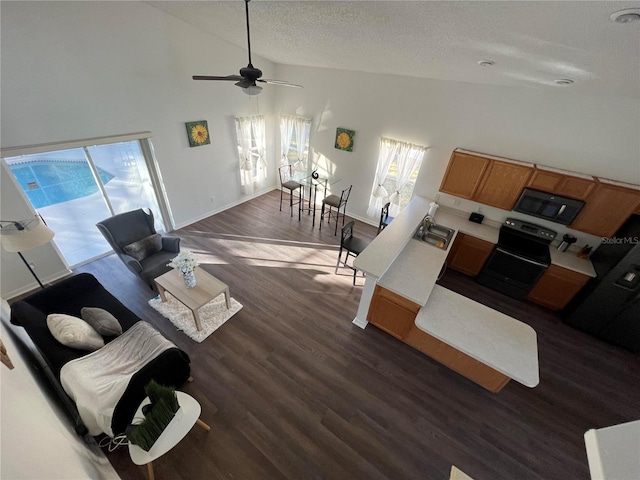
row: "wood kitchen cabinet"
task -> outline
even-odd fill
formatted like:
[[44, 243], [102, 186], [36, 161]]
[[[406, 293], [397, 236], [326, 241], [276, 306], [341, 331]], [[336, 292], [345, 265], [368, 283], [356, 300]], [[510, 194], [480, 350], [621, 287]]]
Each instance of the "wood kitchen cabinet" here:
[[511, 210], [527, 183], [533, 171], [533, 166], [524, 163], [513, 161], [504, 161], [454, 149], [440, 187], [442, 192], [468, 199], [507, 210]]
[[533, 168], [528, 165], [492, 160], [473, 199], [475, 201], [506, 210], [511, 210], [519, 198], [524, 188], [527, 184], [533, 172]]
[[590, 277], [586, 275], [551, 264], [527, 296], [529, 300], [554, 310], [559, 310], [565, 307], [568, 303], [584, 286], [589, 281]]
[[570, 225], [572, 229], [603, 237], [611, 237], [636, 209], [640, 208], [640, 191], [622, 186], [597, 181], [595, 188], [588, 198], [585, 205], [577, 217]]
[[579, 177], [539, 168], [535, 168], [528, 182], [527, 187], [532, 189], [544, 191], [581, 200], [585, 200], [597, 184], [594, 179]]
[[490, 159], [454, 150], [451, 157], [442, 182], [439, 191], [463, 198], [469, 199], [473, 198], [491, 161]]
[[384, 331], [397, 338], [402, 340], [411, 328], [421, 306], [378, 285], [376, 285], [367, 317], [368, 321]]
[[484, 264], [492, 252], [494, 247], [493, 243], [465, 234], [459, 232], [447, 258], [447, 265], [453, 269], [474, 277], [479, 274]]

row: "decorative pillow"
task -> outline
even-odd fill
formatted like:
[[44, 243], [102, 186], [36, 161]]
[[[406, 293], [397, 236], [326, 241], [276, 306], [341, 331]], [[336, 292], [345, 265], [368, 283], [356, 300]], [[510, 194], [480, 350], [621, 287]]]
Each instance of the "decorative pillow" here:
[[47, 325], [54, 338], [62, 344], [74, 348], [81, 350], [94, 351], [104, 346], [104, 340], [94, 328], [82, 319], [64, 314], [51, 314], [47, 316]]
[[124, 247], [123, 251], [137, 260], [140, 261], [154, 253], [159, 252], [162, 248], [162, 236], [158, 233], [154, 234]]
[[117, 336], [122, 334], [122, 327], [116, 318], [109, 312], [103, 309], [95, 307], [83, 307], [81, 310], [81, 317], [101, 335], [106, 336]]

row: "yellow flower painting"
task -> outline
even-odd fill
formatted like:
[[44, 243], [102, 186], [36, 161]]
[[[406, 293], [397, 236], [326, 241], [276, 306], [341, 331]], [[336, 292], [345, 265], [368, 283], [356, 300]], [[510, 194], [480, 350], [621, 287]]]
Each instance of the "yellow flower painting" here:
[[336, 135], [335, 148], [351, 152], [353, 149], [353, 140], [356, 132], [354, 131], [342, 128], [337, 128]]
[[191, 122], [187, 122], [186, 126], [188, 137], [190, 147], [194, 147], [203, 145], [210, 144], [210, 137], [207, 123], [206, 119], [201, 121]]

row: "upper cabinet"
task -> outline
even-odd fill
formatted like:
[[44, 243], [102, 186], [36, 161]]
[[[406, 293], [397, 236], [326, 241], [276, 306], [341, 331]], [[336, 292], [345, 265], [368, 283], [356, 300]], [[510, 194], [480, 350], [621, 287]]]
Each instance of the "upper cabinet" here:
[[632, 213], [640, 208], [640, 190], [629, 188], [613, 183], [604, 183], [604, 181], [598, 181], [592, 193], [587, 199], [586, 204], [576, 219], [570, 224], [571, 228], [598, 236], [607, 237], [613, 236], [618, 229]]
[[466, 151], [454, 150], [440, 188], [442, 192], [508, 210], [514, 206], [533, 171], [533, 165], [495, 157], [485, 156]]
[[454, 150], [450, 159], [448, 167], [440, 187], [440, 191], [456, 196], [472, 200], [491, 161], [490, 159]]
[[531, 166], [515, 163], [492, 160], [484, 176], [480, 186], [473, 200], [489, 205], [506, 210], [511, 210], [519, 198], [533, 171]]
[[566, 173], [536, 167], [533, 172], [527, 185], [528, 188], [552, 193], [581, 200], [585, 200], [597, 184], [592, 177], [571, 175]]
[[598, 236], [611, 237], [632, 213], [640, 214], [640, 187], [609, 180], [599, 179], [586, 175], [502, 158], [464, 150], [457, 149], [453, 152], [440, 188], [442, 192], [506, 210], [512, 210], [525, 187], [575, 199], [584, 201], [585, 205], [569, 228]]

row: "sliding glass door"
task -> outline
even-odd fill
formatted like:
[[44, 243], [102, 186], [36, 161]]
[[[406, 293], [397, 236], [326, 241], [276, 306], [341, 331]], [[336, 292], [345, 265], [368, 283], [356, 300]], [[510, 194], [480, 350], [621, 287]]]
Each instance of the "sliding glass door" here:
[[145, 157], [141, 144], [147, 139], [87, 146], [69, 149], [23, 155], [5, 158], [7, 165], [33, 207], [44, 219], [47, 224], [56, 234], [54, 241], [70, 266], [78, 265], [110, 251], [110, 247], [96, 227], [96, 223], [110, 216], [138, 208], [150, 208], [154, 214], [157, 231], [164, 231], [163, 217], [152, 182], [149, 168], [151, 161]]

